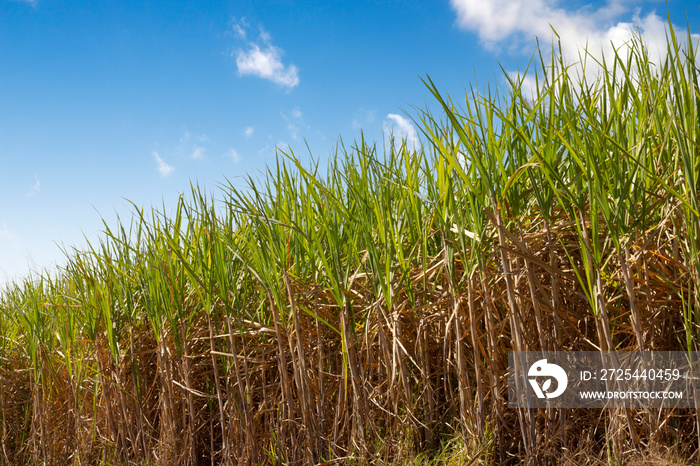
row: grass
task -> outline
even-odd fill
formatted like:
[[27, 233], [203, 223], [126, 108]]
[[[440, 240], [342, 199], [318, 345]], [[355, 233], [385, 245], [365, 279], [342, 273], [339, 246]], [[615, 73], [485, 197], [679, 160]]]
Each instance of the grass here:
[[0, 297], [0, 464], [318, 464], [326, 462], [367, 464], [642, 463], [647, 457], [697, 463], [700, 420], [696, 411], [644, 410], [519, 410], [507, 408], [506, 354], [512, 350], [697, 350], [700, 315], [700, 137], [698, 68], [690, 35], [684, 47], [670, 31], [666, 62], [652, 64], [640, 40], [604, 62], [597, 79], [580, 78], [555, 55], [551, 62], [540, 61], [536, 94], [525, 96], [520, 79], [486, 93], [470, 90], [460, 108], [427, 77], [426, 84], [440, 111], [420, 110], [415, 118], [427, 141], [418, 151], [395, 139], [381, 153], [364, 138], [331, 154], [325, 175], [315, 163], [305, 167], [293, 153], [282, 154], [260, 179], [250, 178], [244, 191], [226, 182], [213, 194], [194, 186], [170, 214], [134, 207], [134, 217], [105, 227], [103, 237], [83, 250], [68, 251], [68, 265], [56, 276], [36, 276], [11, 284]]

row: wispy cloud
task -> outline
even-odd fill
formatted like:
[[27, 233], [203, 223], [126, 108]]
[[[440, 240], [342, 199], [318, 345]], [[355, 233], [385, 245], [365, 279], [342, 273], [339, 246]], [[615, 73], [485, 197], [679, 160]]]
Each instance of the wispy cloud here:
[[271, 35], [261, 26], [259, 29], [259, 36], [262, 41], [269, 44], [271, 41]]
[[286, 66], [281, 62], [282, 50], [273, 46], [268, 46], [262, 50], [257, 44], [251, 44], [251, 48], [246, 52], [241, 50], [237, 55], [236, 62], [240, 76], [251, 75], [269, 80], [281, 86], [291, 88], [296, 87], [299, 83], [298, 71], [295, 65]]
[[361, 107], [358, 111], [358, 115], [353, 119], [352, 124], [353, 129], [361, 129], [365, 125], [373, 123], [375, 121], [375, 117], [376, 111], [374, 110], [367, 110]]
[[[552, 29], [560, 38], [564, 62], [571, 63], [577, 62], [584, 47], [595, 60], [611, 59], [616, 49], [624, 57], [626, 51], [624, 47], [637, 31], [648, 48], [651, 61], [658, 63], [666, 58], [666, 34], [668, 25], [666, 20], [654, 12], [642, 16], [639, 9], [630, 10], [640, 0], [609, 0], [597, 9], [588, 6], [578, 9], [567, 8], [567, 4], [562, 0], [450, 0], [451, 5], [457, 15], [457, 24], [462, 28], [475, 32], [487, 49], [495, 50], [505, 45], [509, 46], [511, 52], [525, 52], [531, 55], [535, 36], [539, 38], [546, 50], [550, 41], [558, 40]], [[674, 27], [679, 37], [683, 37], [682, 28]], [[588, 66], [593, 66], [593, 60], [588, 59]], [[512, 44], [519, 44], [515, 49]]]
[[282, 112], [281, 115], [287, 123], [287, 128], [290, 132], [293, 139], [298, 139], [298, 135], [301, 127], [307, 127], [304, 123], [303, 119], [303, 115], [299, 107], [295, 106], [289, 113]]
[[249, 138], [254, 134], [254, 127], [250, 126], [248, 127], [246, 127], [244, 131], [246, 137]]
[[282, 152], [286, 154], [290, 154], [292, 150], [291, 145], [283, 141], [279, 141], [279, 142], [275, 144], [275, 149], [276, 153], [278, 151]]
[[152, 154], [157, 164], [157, 170], [162, 177], [166, 177], [170, 175], [174, 171], [174, 167], [166, 163], [159, 155], [155, 150]]
[[11, 231], [9, 229], [5, 223], [3, 222], [0, 226], [0, 239], [13, 240], [17, 239], [17, 235]]
[[240, 157], [238, 153], [235, 149], [231, 148], [227, 153], [227, 156], [236, 164], [240, 162]]
[[298, 68], [293, 64], [286, 65], [282, 62], [283, 50], [273, 45], [269, 33], [261, 27], [258, 41], [247, 40], [247, 22], [236, 22], [233, 27], [235, 33], [242, 39], [246, 40], [246, 50], [239, 50], [234, 53], [239, 76], [251, 75], [266, 79], [290, 90], [299, 84]]
[[421, 146], [416, 129], [410, 121], [402, 116], [397, 114], [388, 114], [383, 124], [384, 137], [393, 136], [395, 140], [400, 141], [405, 140], [409, 149], [417, 149]]
[[31, 197], [36, 195], [40, 193], [41, 189], [41, 181], [38, 176], [35, 176], [35, 182], [27, 193], [26, 195], [27, 197]]
[[191, 159], [196, 160], [202, 159], [204, 157], [205, 149], [206, 148], [195, 146], [190, 156]]
[[235, 34], [240, 38], [246, 40], [247, 36], [246, 30], [249, 26], [244, 16], [239, 21], [234, 17], [231, 21], [231, 27]]
[[202, 144], [208, 141], [206, 134], [191, 134], [188, 129], [185, 128], [184, 132], [180, 139], [177, 150], [178, 155], [186, 156], [193, 160], [199, 160], [203, 159], [206, 151], [206, 149]]

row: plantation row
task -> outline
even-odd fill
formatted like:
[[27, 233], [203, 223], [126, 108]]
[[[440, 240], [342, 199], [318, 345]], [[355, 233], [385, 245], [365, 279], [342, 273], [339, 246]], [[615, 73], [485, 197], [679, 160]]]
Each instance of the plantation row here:
[[700, 91], [695, 51], [670, 36], [666, 62], [653, 65], [638, 40], [604, 63], [599, 80], [580, 78], [556, 59], [542, 64], [535, 96], [527, 95], [514, 80], [504, 90], [483, 95], [474, 90], [458, 108], [429, 79], [426, 83], [441, 112], [425, 110], [416, 115], [427, 145], [416, 152], [397, 140], [379, 156], [375, 146], [360, 141], [331, 155], [326, 175], [290, 154], [242, 191], [228, 183], [213, 195], [194, 187], [169, 215], [135, 208], [132, 220], [106, 227], [101, 239], [84, 250], [70, 252], [68, 266], [57, 276], [35, 277], [9, 287], [0, 298], [0, 464], [316, 464], [326, 461], [395, 461], [418, 456], [489, 463], [633, 460], [634, 455], [659, 454], [697, 461], [700, 419], [696, 411], [644, 410], [519, 410], [507, 408], [507, 352], [514, 350], [699, 350], [700, 300]]

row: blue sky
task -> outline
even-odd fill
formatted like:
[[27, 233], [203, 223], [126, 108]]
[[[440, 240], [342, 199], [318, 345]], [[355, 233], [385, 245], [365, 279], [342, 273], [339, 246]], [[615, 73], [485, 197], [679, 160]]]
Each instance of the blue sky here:
[[678, 31], [700, 32], [700, 11], [696, 2], [619, 0], [592, 3], [549, 0], [500, 0], [304, 2], [287, 1], [141, 2], [103, 0], [72, 2], [57, 0], [0, 0], [0, 285], [33, 269], [54, 268], [64, 262], [59, 245], [82, 247], [85, 238], [97, 239], [103, 218], [112, 225], [117, 214], [128, 218], [129, 200], [140, 206], [172, 206], [179, 193], [187, 192], [191, 180], [212, 189], [227, 178], [242, 186], [241, 177], [275, 162], [275, 146], [288, 147], [307, 158], [306, 142], [315, 158], [325, 159], [340, 137], [349, 144], [364, 131], [367, 138], [381, 142], [382, 130], [414, 139], [416, 133], [407, 116], [432, 103], [421, 79], [429, 74], [438, 87], [458, 100], [469, 86], [503, 81], [500, 64], [511, 74], [524, 69], [535, 51], [535, 36], [544, 44], [552, 43], [551, 24], [560, 34], [565, 55], [575, 58], [577, 46], [586, 42], [598, 51], [623, 42], [635, 25], [649, 44], [663, 43], [667, 10]]

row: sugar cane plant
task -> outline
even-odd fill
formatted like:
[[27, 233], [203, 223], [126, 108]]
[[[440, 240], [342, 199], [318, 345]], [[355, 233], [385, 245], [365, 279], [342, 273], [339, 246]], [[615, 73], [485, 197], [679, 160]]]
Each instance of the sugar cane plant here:
[[[600, 61], [584, 53], [578, 66], [564, 62], [560, 54], [538, 59], [521, 77], [506, 74], [501, 84], [485, 91], [473, 88], [457, 103], [426, 76], [425, 84], [436, 105], [418, 110], [413, 118], [424, 134], [421, 148], [392, 138], [383, 150], [362, 138], [349, 146], [339, 142], [323, 174], [317, 162], [306, 163], [289, 150], [258, 178], [248, 177], [245, 189], [226, 181], [212, 192], [193, 184], [172, 210], [133, 206], [133, 218], [105, 226], [102, 236], [82, 249], [66, 251], [68, 263], [58, 274], [35, 275], [6, 287], [0, 296], [0, 464], [295, 464], [399, 462], [409, 459], [477, 464], [580, 462], [613, 464], [652, 454], [671, 460], [699, 462], [700, 420], [696, 411], [642, 410], [518, 410], [507, 408], [507, 352], [514, 350], [698, 350], [700, 311], [700, 81], [693, 36], [681, 41], [670, 28], [665, 58], [654, 64], [638, 37]], [[536, 85], [525, 90], [526, 76], [534, 76]]]

